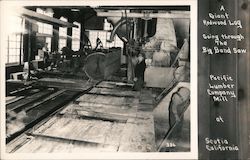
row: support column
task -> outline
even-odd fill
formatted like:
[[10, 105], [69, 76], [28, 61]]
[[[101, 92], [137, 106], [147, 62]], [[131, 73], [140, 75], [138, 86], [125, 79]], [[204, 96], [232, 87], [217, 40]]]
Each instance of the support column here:
[[[72, 28], [67, 28], [67, 47], [71, 49], [72, 49]], [[73, 23], [73, 22], [70, 18], [68, 21], [69, 23]]]
[[57, 26], [53, 26], [53, 31], [52, 44], [51, 51], [54, 52], [54, 51], [58, 51], [59, 36], [59, 27]]
[[84, 21], [83, 19], [80, 23], [81, 23], [80, 34], [80, 48], [84, 48], [83, 47], [86, 42], [84, 34], [85, 35]]

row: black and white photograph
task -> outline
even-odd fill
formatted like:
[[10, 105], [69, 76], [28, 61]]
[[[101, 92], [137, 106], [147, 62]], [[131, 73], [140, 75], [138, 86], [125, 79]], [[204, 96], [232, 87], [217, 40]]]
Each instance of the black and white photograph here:
[[0, 159], [9, 160], [38, 160], [96, 159], [117, 160], [121, 159], [154, 160], [160, 159], [211, 160], [250, 160], [250, 30], [250, 0], [104, 0], [0, 0], [0, 108]]
[[191, 29], [191, 25], [197, 19], [191, 19], [192, 4], [172, 2], [141, 4], [116, 3], [76, 3], [63, 3], [59, 1], [51, 3], [12, 4], [4, 10], [9, 13], [5, 18], [6, 26], [4, 35], [1, 35], [4, 49], [1, 50], [1, 62], [5, 64], [4, 89], [4, 101], [5, 107], [1, 106], [4, 117], [1, 127], [4, 127], [3, 139], [4, 151], [7, 155], [42, 153], [56, 154], [65, 153], [75, 154], [90, 153], [145, 153], [190, 153], [196, 149], [197, 129], [197, 122], [196, 103], [192, 97], [197, 92], [190, 89], [198, 84], [193, 83], [191, 74], [197, 55], [191, 44], [195, 34]]

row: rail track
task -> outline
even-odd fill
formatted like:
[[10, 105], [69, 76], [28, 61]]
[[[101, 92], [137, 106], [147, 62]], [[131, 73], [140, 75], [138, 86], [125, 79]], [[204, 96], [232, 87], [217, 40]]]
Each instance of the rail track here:
[[[43, 152], [76, 152], [89, 150], [98, 151], [112, 151], [116, 152], [127, 151], [155, 151], [154, 129], [153, 118], [150, 113], [144, 112], [139, 101], [140, 97], [139, 93], [131, 90], [131, 85], [120, 83], [102, 81], [104, 82], [87, 85], [85, 90], [79, 91], [75, 91], [50, 87], [44, 88], [32, 95], [29, 95], [25, 98], [20, 100], [23, 106], [17, 101], [7, 104], [6, 108], [14, 112], [25, 111], [29, 118], [25, 121], [25, 126], [22, 130], [6, 138], [7, 146], [7, 152], [12, 153], [32, 152], [36, 153]], [[61, 146], [60, 149], [56, 146]]]
[[[42, 86], [48, 87], [28, 87], [27, 89], [21, 90], [22, 94], [15, 92], [15, 95], [23, 96], [21, 98], [7, 103], [6, 108], [8, 110], [17, 113], [25, 112], [27, 117], [23, 119], [24, 126], [16, 132], [6, 137], [7, 148], [7, 152], [12, 153], [39, 153], [43, 152], [48, 153], [75, 153], [89, 151], [134, 152], [153, 152], [157, 151], [158, 140], [154, 138], [158, 137], [163, 138], [159, 133], [154, 133], [160, 129], [156, 129], [160, 126], [156, 124], [158, 118], [154, 119], [155, 114], [163, 114], [154, 111], [155, 103], [151, 94], [142, 95], [151, 90], [143, 90], [143, 94], [137, 91], [133, 91], [131, 85], [124, 83], [107, 81], [97, 82], [91, 82], [87, 81], [74, 83], [70, 81], [66, 81], [54, 83], [54, 79], [47, 79], [41, 82]], [[167, 130], [166, 121], [164, 129], [161, 134], [165, 135]]]

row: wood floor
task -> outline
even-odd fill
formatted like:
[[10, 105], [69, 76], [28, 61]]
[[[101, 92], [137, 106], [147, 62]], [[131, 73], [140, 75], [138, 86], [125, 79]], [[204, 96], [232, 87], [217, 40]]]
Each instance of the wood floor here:
[[17, 140], [9, 144], [7, 148], [8, 152], [25, 153], [23, 152], [34, 153], [42, 153], [61, 152], [65, 153], [91, 151], [131, 152], [156, 152], [154, 126], [154, 122], [152, 112], [152, 106], [146, 104], [150, 109], [144, 110], [140, 101], [140, 92], [132, 91], [130, 86], [111, 82], [102, 82], [93, 88], [86, 94], [83, 94], [77, 98], [71, 103], [66, 106], [58, 113], [45, 122], [41, 123]]
[[[20, 95], [12, 95], [7, 101], [6, 109], [17, 112], [25, 111], [29, 117], [25, 119], [24, 124], [29, 127], [24, 129], [22, 134], [17, 135], [15, 139], [10, 141], [7, 145], [7, 152], [12, 153], [72, 153], [93, 151], [94, 152], [157, 152], [160, 145], [167, 146], [173, 143], [177, 146], [163, 148], [162, 152], [186, 152], [190, 151], [190, 108], [184, 113], [184, 121], [181, 133], [178, 138], [174, 135], [163, 141], [170, 129], [169, 125], [168, 108], [172, 93], [176, 91], [180, 86], [189, 88], [189, 83], [180, 83], [176, 86], [156, 105], [155, 102], [156, 93], [151, 88], [146, 88], [141, 91], [132, 91], [132, 85], [126, 83], [106, 81], [96, 82], [67, 80], [51, 79], [41, 79], [38, 83], [42, 84], [46, 86], [38, 89], [34, 88], [29, 89]], [[72, 95], [79, 95], [72, 100]], [[57, 110], [56, 112], [51, 112]]]

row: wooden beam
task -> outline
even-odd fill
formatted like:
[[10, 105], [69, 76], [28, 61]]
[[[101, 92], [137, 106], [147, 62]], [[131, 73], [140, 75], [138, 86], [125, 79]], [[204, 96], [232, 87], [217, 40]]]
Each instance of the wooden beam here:
[[78, 113], [77, 114], [69, 113], [62, 114], [62, 113], [55, 115], [59, 118], [71, 118], [76, 119], [93, 120], [91, 119], [96, 120], [112, 122], [122, 123], [126, 123], [129, 117], [121, 115], [118, 115], [106, 113], [96, 112], [88, 110], [74, 110]]
[[11, 111], [21, 111], [25, 106], [40, 100], [41, 99], [47, 96], [53, 92], [54, 91], [48, 90], [44, 90], [46, 91], [41, 91], [37, 93], [26, 97], [20, 100], [10, 104], [6, 105], [6, 109], [10, 110]]
[[[73, 91], [65, 91], [65, 93], [63, 93], [57, 96], [53, 97], [50, 98], [52, 98], [51, 101], [48, 101], [44, 103], [39, 103], [44, 105], [36, 106], [37, 107], [35, 110], [31, 110], [27, 112], [27, 110], [26, 111], [27, 116], [27, 120], [24, 121], [25, 125], [25, 127], [19, 131], [16, 132], [12, 134], [8, 137], [6, 139], [6, 143], [8, 143], [10, 142], [28, 130], [33, 127], [40, 122], [45, 119], [49, 116], [53, 115], [57, 112], [68, 103], [79, 95], [79, 92]], [[32, 109], [30, 107], [28, 109]], [[30, 106], [32, 107], [34, 107], [35, 106]]]
[[41, 98], [42, 100], [35, 103], [30, 106], [27, 107], [23, 109], [26, 113], [27, 112], [33, 109], [34, 108], [35, 108], [47, 102], [48, 101], [53, 100], [57, 97], [63, 94], [66, 90], [62, 90], [64, 89], [60, 90], [50, 95], [44, 99], [42, 99], [44, 97], [41, 97]]
[[[100, 111], [95, 111], [95, 107], [94, 109], [85, 108], [79, 105], [80, 106], [74, 106], [74, 107], [70, 109], [65, 111], [65, 113], [60, 113], [63, 115], [71, 115], [75, 117], [79, 117], [78, 116], [81, 118], [88, 117], [95, 117], [91, 119], [93, 119], [97, 117], [102, 120], [104, 119], [107, 121], [117, 121], [123, 123], [124, 123], [130, 118], [144, 119], [144, 120], [149, 118], [145, 117], [144, 117], [136, 113], [138, 112], [134, 109], [127, 110], [128, 113], [122, 112], [122, 110], [119, 114], [119, 110], [107, 112], [107, 110], [102, 112]], [[75, 114], [76, 112], [77, 114], [77, 115]]]
[[[96, 82], [87, 82], [87, 80], [67, 79], [59, 78], [43, 78], [38, 80], [37, 84], [41, 86], [53, 87], [57, 87], [58, 88], [72, 90], [85, 91], [91, 89], [92, 87]], [[60, 76], [59, 74], [58, 76]]]
[[67, 27], [69, 28], [74, 27], [78, 28], [78, 26], [71, 23], [65, 22], [55, 18], [44, 15], [27, 9], [23, 8], [22, 7], [19, 11], [18, 9], [18, 14], [19, 12], [22, 16], [30, 18], [30, 19], [45, 23], [47, 23], [53, 25], [57, 25], [61, 27]]
[[113, 147], [117, 148], [116, 151], [118, 148], [119, 146], [112, 145], [108, 144], [104, 144], [90, 141], [79, 140], [74, 139], [66, 138], [55, 136], [45, 135], [41, 134], [27, 133], [27, 136], [31, 136], [36, 138], [37, 139], [42, 139], [50, 141], [58, 141], [62, 143], [75, 144], [77, 143], [78, 144], [88, 147]]
[[[176, 12], [160, 13], [127, 13], [127, 17], [130, 18], [140, 18], [144, 19], [159, 18], [174, 18], [189, 19], [190, 17], [190, 12], [188, 11], [185, 11], [181, 12]], [[108, 12], [97, 12], [97, 16], [104, 17], [123, 17], [126, 15], [122, 12], [115, 12], [112, 11]]]

